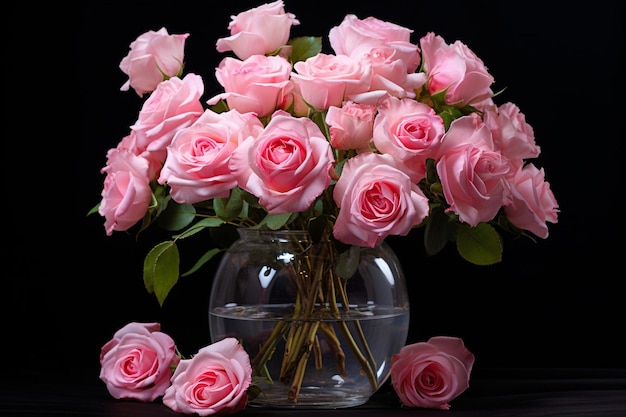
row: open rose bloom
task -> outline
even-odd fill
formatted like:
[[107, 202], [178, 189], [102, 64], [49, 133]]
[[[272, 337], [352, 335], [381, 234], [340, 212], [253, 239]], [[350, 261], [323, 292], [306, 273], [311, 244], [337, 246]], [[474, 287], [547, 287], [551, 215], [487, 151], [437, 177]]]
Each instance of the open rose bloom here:
[[249, 357], [237, 340], [233, 338], [227, 338], [200, 349], [191, 359], [184, 359], [180, 361], [172, 377], [172, 384], [167, 389], [163, 398], [163, 403], [174, 411], [186, 414], [196, 414], [201, 416], [233, 414], [241, 410], [246, 406], [248, 397], [247, 390], [251, 383], [252, 370]]
[[[181, 265], [177, 241], [193, 234], [240, 227], [305, 230], [349, 246], [374, 247], [390, 236], [405, 236], [415, 229], [424, 228], [424, 247], [431, 256], [453, 241], [463, 259], [480, 266], [501, 262], [503, 249], [499, 231], [543, 240], [549, 236], [548, 223], [557, 223], [559, 208], [544, 169], [534, 164], [541, 151], [523, 112], [513, 102], [495, 103], [494, 76], [470, 47], [459, 41], [449, 42], [431, 31], [418, 38], [413, 30], [372, 17], [360, 18], [351, 13], [327, 31], [329, 50], [323, 50], [320, 36], [290, 37], [291, 28], [301, 22], [278, 0], [231, 16], [231, 22], [213, 47], [227, 55], [215, 66], [215, 76], [223, 90], [206, 99], [203, 79], [195, 73], [183, 74], [184, 44], [189, 34], [169, 34], [166, 29], [146, 32], [130, 44], [130, 51], [119, 66], [130, 78], [122, 88], [147, 97], [128, 133], [107, 155], [101, 200], [94, 210], [105, 218], [105, 234], [160, 225], [178, 237], [157, 244], [144, 262], [144, 283], [162, 304], [181, 274], [172, 264]], [[406, 349], [396, 358], [394, 385], [407, 405], [441, 408], [466, 388], [471, 365], [470, 356], [452, 339], [435, 339]], [[148, 328], [141, 337], [121, 334], [118, 340], [144, 340], [143, 349], [151, 346], [158, 373], [124, 380], [126, 384], [118, 387], [108, 372], [104, 375], [116, 396], [135, 395], [149, 382], [156, 384], [146, 398], [162, 393], [171, 346], [154, 345]], [[192, 393], [184, 387], [200, 386], [209, 370], [196, 362], [182, 364], [165, 399], [175, 410], [194, 411], [215, 394], [203, 389]], [[213, 372], [213, 383], [223, 384], [229, 394], [220, 400], [226, 410], [239, 409], [246, 380], [244, 370], [234, 373]], [[116, 341], [106, 356], [107, 372], [116, 371], [111, 358], [119, 352], [132, 360], [131, 352], [118, 349]], [[210, 248], [190, 273], [219, 252]], [[236, 236], [221, 230], [212, 237]], [[211, 350], [200, 353], [199, 357], [219, 355]], [[233, 241], [219, 241], [225, 248]]]
[[176, 353], [175, 343], [170, 336], [160, 331], [160, 323], [133, 323], [128, 324], [116, 332], [111, 340], [102, 347], [100, 357], [101, 369], [100, 378], [105, 383], [110, 394], [117, 399], [134, 399], [145, 402], [151, 402], [165, 393], [166, 388], [170, 386], [170, 379], [172, 375], [172, 367], [176, 366], [180, 359]]
[[[406, 235], [414, 228], [431, 226], [425, 240], [428, 253], [434, 254], [443, 248], [432, 241], [437, 234], [453, 237], [457, 228], [481, 237], [459, 241], [459, 253], [472, 263], [487, 265], [501, 261], [501, 244], [494, 227], [502, 224], [507, 232], [548, 238], [547, 222], [557, 223], [558, 205], [543, 170], [530, 162], [540, 154], [533, 130], [518, 107], [512, 101], [499, 106], [493, 100], [494, 79], [481, 59], [462, 41], [448, 42], [432, 31], [413, 42], [413, 30], [372, 17], [361, 19], [350, 13], [327, 33], [332, 52], [322, 51], [321, 41], [308, 37], [290, 39], [290, 28], [301, 23], [279, 0], [231, 16], [230, 35], [217, 40], [217, 51], [229, 53], [215, 68], [215, 77], [225, 90], [202, 102], [203, 80], [196, 74], [173, 73], [184, 57], [181, 49], [188, 35], [171, 35], [164, 29], [144, 34], [131, 44], [131, 51], [120, 67], [130, 74], [129, 86], [145, 84], [138, 92], [151, 92], [129, 134], [115, 150], [110, 150], [99, 213], [105, 217], [107, 234], [127, 230], [140, 222], [145, 229], [169, 208], [186, 216], [167, 227], [178, 230], [191, 224], [200, 207], [209, 210], [201, 216], [216, 218], [208, 227], [221, 226], [227, 219], [232, 224], [259, 225], [272, 215], [273, 227], [305, 228], [313, 218], [328, 218], [333, 238], [350, 245], [374, 246], [390, 235]], [[489, 243], [479, 249], [462, 247], [487, 238]], [[227, 203], [213, 204], [219, 199], [228, 199], [228, 214], [218, 211]], [[258, 203], [263, 212], [252, 214], [247, 205]], [[156, 69], [164, 73], [159, 83], [153, 82]]]
[[391, 382], [403, 405], [407, 407], [416, 407], [446, 410], [450, 409], [450, 401], [457, 397], [469, 387], [469, 381], [475, 357], [465, 346], [462, 340], [456, 337], [438, 336], [430, 339], [426, 342], [420, 342], [403, 347], [400, 352], [392, 357], [391, 374]]

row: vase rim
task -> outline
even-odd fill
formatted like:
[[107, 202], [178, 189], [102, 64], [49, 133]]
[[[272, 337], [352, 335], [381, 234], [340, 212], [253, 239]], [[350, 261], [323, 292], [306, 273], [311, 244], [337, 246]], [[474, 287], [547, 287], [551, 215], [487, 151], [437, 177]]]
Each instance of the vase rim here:
[[294, 239], [301, 240], [310, 240], [311, 236], [307, 230], [297, 229], [282, 229], [278, 230], [247, 228], [238, 228], [237, 230], [241, 238], [250, 237], [257, 237], [270, 238], [274, 240], [278, 240], [293, 241]]

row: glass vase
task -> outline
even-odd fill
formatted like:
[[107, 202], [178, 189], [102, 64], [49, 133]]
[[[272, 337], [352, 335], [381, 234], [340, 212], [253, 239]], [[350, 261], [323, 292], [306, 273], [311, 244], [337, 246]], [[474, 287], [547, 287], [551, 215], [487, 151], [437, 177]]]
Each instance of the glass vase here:
[[251, 229], [238, 229], [239, 239], [223, 255], [215, 275], [210, 297], [209, 316], [211, 340], [215, 342], [227, 337], [237, 338], [250, 356], [253, 369], [253, 382], [260, 387], [261, 393], [249, 402], [249, 406], [290, 408], [347, 408], [365, 403], [389, 377], [391, 357], [406, 344], [409, 326], [409, 302], [404, 275], [394, 251], [385, 242], [373, 248], [343, 246], [341, 253], [334, 242], [313, 242], [307, 231], [266, 231]]

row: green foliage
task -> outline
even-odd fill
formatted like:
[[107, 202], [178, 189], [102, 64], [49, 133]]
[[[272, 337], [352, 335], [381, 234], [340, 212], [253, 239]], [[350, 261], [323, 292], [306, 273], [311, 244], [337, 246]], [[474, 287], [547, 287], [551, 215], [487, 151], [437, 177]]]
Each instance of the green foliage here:
[[360, 259], [360, 247], [356, 246], [350, 246], [349, 249], [341, 253], [340, 253], [338, 262], [337, 263], [335, 271], [340, 278], [346, 279], [354, 275], [358, 267]]
[[235, 187], [231, 192], [229, 198], [217, 198], [213, 199], [213, 208], [217, 216], [227, 221], [233, 220], [240, 216], [244, 207], [243, 191], [239, 187]]
[[309, 118], [317, 125], [328, 140], [330, 140], [330, 132], [329, 127], [325, 120], [327, 114], [327, 110], [320, 111], [313, 109], [309, 114]]
[[174, 237], [177, 239], [184, 239], [196, 234], [207, 228], [217, 227], [223, 224], [225, 220], [215, 217], [209, 217], [201, 220], [195, 223], [182, 233]]
[[424, 90], [422, 90], [418, 100], [432, 106], [433, 108], [442, 119], [444, 123], [445, 129], [447, 131], [454, 120], [466, 115], [473, 113], [480, 113], [477, 109], [469, 105], [461, 107], [457, 104], [447, 104], [445, 97], [447, 90], [443, 90], [432, 95], [431, 95]]
[[100, 202], [97, 204], [91, 209], [89, 211], [87, 214], [87, 216], [91, 215], [98, 212], [100, 206]]
[[225, 112], [229, 110], [229, 108], [225, 100], [221, 99], [217, 103], [210, 107], [210, 109], [216, 113], [220, 113]]
[[454, 240], [454, 236], [456, 231], [456, 224], [452, 223], [449, 218], [444, 212], [443, 207], [436, 205], [431, 208], [429, 217], [427, 218], [424, 236], [424, 243], [426, 251], [428, 255], [434, 255], [440, 252], [446, 245], [449, 241]]
[[[267, 226], [270, 230], [278, 230], [284, 226], [288, 221], [292, 217], [293, 213], [282, 213], [284, 214], [271, 215], [267, 215], [261, 222], [258, 226], [263, 226], [263, 225]], [[297, 212], [295, 215], [297, 216]]]
[[291, 39], [288, 43], [293, 49], [289, 55], [289, 59], [292, 64], [299, 61], [303, 61], [320, 53], [322, 49], [322, 37], [305, 36]]
[[466, 260], [477, 265], [491, 265], [502, 261], [502, 252], [503, 248], [500, 236], [493, 226], [487, 223], [480, 223], [475, 227], [471, 227], [465, 224], [459, 225], [456, 240], [457, 249], [460, 255]]
[[144, 283], [145, 287], [149, 293], [154, 293], [160, 305], [162, 306], [166, 297], [177, 282], [179, 277], [179, 267], [180, 261], [179, 252], [175, 241], [165, 241], [155, 246], [148, 254], [144, 260], [143, 275]]
[[246, 391], [248, 396], [248, 401], [251, 401], [258, 397], [258, 396], [262, 394], [262, 391], [258, 383], [259, 382], [255, 383], [255, 378], [260, 379], [257, 377], [253, 377], [253, 382]]
[[214, 256], [221, 252], [221, 250], [217, 248], [213, 248], [205, 253], [194, 265], [191, 269], [180, 275], [183, 277], [190, 275], [194, 273], [199, 269], [206, 263], [211, 260]]
[[[171, 239], [157, 244], [144, 259], [143, 274], [145, 286], [149, 293], [154, 293], [161, 305], [179, 278], [193, 274], [227, 248], [238, 238], [237, 229], [243, 227], [274, 230], [287, 229], [298, 229], [307, 230], [315, 242], [332, 239], [332, 230], [338, 214], [338, 208], [333, 199], [332, 190], [347, 160], [356, 154], [356, 150], [341, 150], [333, 148], [335, 159], [330, 186], [303, 213], [288, 213], [271, 215], [260, 205], [257, 197], [239, 187], [233, 188], [228, 197], [211, 199], [197, 204], [180, 204], [174, 201], [169, 193], [169, 186], [158, 184], [155, 180], [151, 184], [152, 196], [148, 209], [139, 226], [138, 234], [155, 223], [162, 229], [174, 234]], [[427, 159], [426, 164], [426, 175], [418, 184], [430, 202], [428, 217], [418, 227], [424, 227], [424, 245], [428, 255], [438, 254], [451, 242], [455, 242], [458, 253], [467, 261], [477, 265], [490, 265], [502, 261], [502, 244], [500, 236], [494, 226], [518, 236], [533, 236], [512, 225], [503, 213], [494, 221], [472, 227], [460, 221], [457, 214], [445, 211], [450, 207], [446, 201], [434, 159]], [[454, 120], [472, 113], [482, 114], [476, 108], [455, 103], [446, 103], [446, 90], [431, 95], [426, 85], [415, 90], [416, 100], [432, 107], [441, 118], [447, 131]], [[204, 253], [188, 271], [180, 274], [180, 257], [177, 242], [208, 230], [215, 247]], [[287, 46], [273, 51], [270, 55], [286, 56], [292, 65], [322, 53], [322, 37], [303, 36], [290, 39]], [[340, 250], [336, 273], [341, 277], [351, 277], [358, 266], [360, 247], [335, 242]], [[302, 103], [309, 108], [307, 117], [317, 125], [330, 142], [330, 129], [326, 121], [327, 110], [318, 110], [302, 98]], [[226, 100], [220, 100], [209, 108], [218, 114], [230, 110]], [[265, 127], [271, 119], [271, 114], [258, 118]], [[89, 211], [88, 215], [98, 213], [99, 203]], [[182, 62], [178, 76], [182, 76], [184, 66]], [[288, 111], [295, 115], [292, 102]]]
[[173, 201], [170, 201], [167, 207], [156, 220], [156, 223], [165, 230], [170, 231], [177, 231], [186, 227], [195, 219], [196, 211], [192, 204], [179, 204]]

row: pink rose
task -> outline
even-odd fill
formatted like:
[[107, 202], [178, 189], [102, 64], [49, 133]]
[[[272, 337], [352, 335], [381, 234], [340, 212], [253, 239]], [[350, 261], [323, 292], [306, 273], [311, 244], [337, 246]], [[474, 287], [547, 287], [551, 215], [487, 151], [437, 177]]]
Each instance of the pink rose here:
[[515, 104], [508, 102], [496, 108], [492, 107], [487, 109], [484, 115], [485, 122], [491, 131], [493, 137], [495, 148], [512, 161], [518, 161], [521, 163], [523, 159], [536, 158], [540, 153], [540, 148], [536, 145], [534, 132], [532, 127], [525, 121], [525, 116]]
[[142, 219], [147, 213], [152, 197], [149, 175], [150, 166], [148, 160], [134, 154], [130, 150], [122, 148], [110, 149], [107, 155], [107, 165], [100, 171], [106, 174], [103, 189], [101, 193], [102, 199], [98, 210], [99, 214], [105, 218], [105, 226], [106, 234], [110, 236], [115, 231], [125, 231]]
[[164, 27], [157, 31], [149, 31], [139, 36], [135, 41], [130, 44], [130, 51], [122, 60], [119, 67], [123, 72], [129, 76], [129, 80], [121, 87], [122, 92], [133, 88], [140, 97], [155, 90], [159, 83], [166, 79], [179, 75], [183, 68], [185, 40], [190, 34], [169, 35]]
[[390, 47], [379, 47], [373, 49], [368, 53], [364, 55], [363, 60], [371, 66], [372, 70], [372, 77], [369, 89], [369, 92], [359, 95], [353, 97], [355, 101], [377, 104], [385, 97], [390, 96], [401, 98], [416, 98], [415, 90], [421, 88], [426, 82], [426, 75], [422, 72], [417, 73], [415, 72], [409, 73], [405, 62], [396, 56], [396, 50]]
[[446, 211], [452, 211], [458, 214], [460, 220], [474, 227], [479, 223], [488, 221], [493, 219], [505, 201], [507, 190], [505, 178], [511, 168], [510, 161], [494, 149], [490, 131], [477, 114], [473, 113], [469, 116], [464, 116], [452, 122], [447, 133], [443, 137], [439, 152], [441, 156], [436, 163], [436, 169], [440, 179], [446, 201], [451, 206]]
[[341, 107], [333, 106], [329, 107], [325, 120], [328, 125], [331, 138], [331, 144], [335, 149], [346, 150], [354, 149], [358, 152], [369, 151], [373, 133], [374, 117], [376, 113], [376, 107], [372, 105], [358, 104], [347, 100]]
[[[294, 94], [318, 110], [324, 110], [332, 106], [340, 107], [345, 100], [351, 100], [351, 96], [368, 91], [371, 78], [371, 67], [347, 56], [337, 56], [320, 53], [303, 61], [295, 62], [294, 69], [298, 72], [292, 74], [291, 79], [294, 84]], [[301, 114], [301, 110], [296, 110], [297, 114]]]
[[192, 204], [214, 198], [228, 197], [231, 190], [236, 187], [237, 183], [228, 166], [231, 154], [241, 141], [248, 136], [257, 137], [263, 129], [262, 123], [251, 113], [241, 114], [235, 110], [217, 114], [207, 109], [204, 114], [191, 126], [181, 130], [177, 133], [168, 149], [168, 155], [158, 180], [160, 184], [168, 183], [170, 190], [170, 194], [173, 200], [182, 204]]
[[402, 61], [405, 65], [407, 73], [414, 73], [420, 65], [421, 60], [419, 47], [409, 41], [413, 30], [388, 22], [370, 16], [362, 20], [353, 14], [347, 14], [340, 25], [330, 29], [328, 37], [331, 47], [337, 55], [346, 55], [356, 59], [361, 59], [375, 48], [391, 48], [395, 51], [394, 58]]
[[276, 214], [305, 211], [330, 183], [329, 171], [334, 161], [331, 147], [324, 135], [316, 124], [308, 118], [297, 118], [284, 111], [279, 110], [274, 114], [262, 133], [256, 138], [250, 137], [242, 142], [232, 155], [229, 164], [230, 168], [240, 187], [259, 198], [259, 203], [265, 207], [270, 214]]
[[374, 145], [381, 153], [388, 154], [401, 161], [411, 170], [411, 176], [414, 182], [419, 182], [425, 175], [427, 158], [435, 158], [442, 138], [445, 132], [443, 120], [431, 107], [423, 103], [410, 99], [399, 99], [392, 97], [386, 100], [379, 106], [377, 115], [374, 122]]
[[344, 166], [340, 177], [334, 188], [333, 197], [340, 210], [333, 231], [334, 236], [342, 242], [353, 245], [374, 247], [389, 235], [405, 235], [415, 226], [421, 223], [429, 212], [428, 200], [420, 189], [402, 169], [392, 156], [369, 152], [360, 154], [348, 160]]
[[159, 323], [139, 323], [133, 322], [126, 325], [116, 332], [113, 338], [101, 348], [100, 360], [101, 366], [100, 379], [105, 382], [109, 393], [116, 399], [134, 399], [145, 402], [150, 402], [163, 395], [169, 386], [172, 373], [171, 367], [175, 367], [181, 359], [177, 356], [174, 342], [170, 336], [160, 331], [161, 327]]
[[244, 60], [253, 55], [266, 55], [274, 52], [279, 48], [287, 44], [290, 34], [291, 26], [300, 24], [293, 13], [285, 13], [283, 0], [279, 0], [271, 3], [267, 3], [232, 16], [228, 28], [232, 36], [218, 39], [216, 44], [217, 52], [233, 51], [238, 58]]
[[466, 348], [462, 340], [455, 337], [439, 336], [430, 338], [427, 342], [420, 342], [404, 346], [399, 353], [392, 356], [391, 365], [391, 382], [403, 405], [407, 407], [414, 407], [447, 410], [451, 407], [449, 403], [468, 388], [470, 376], [475, 359], [474, 355]]
[[494, 96], [490, 87], [494, 81], [481, 59], [463, 43], [458, 41], [450, 45], [446, 44], [442, 37], [430, 32], [422, 38], [420, 43], [423, 55], [423, 65], [428, 78], [428, 90], [432, 94], [447, 90], [445, 94], [446, 103], [462, 106], [473, 104]]
[[528, 164], [517, 171], [514, 176], [508, 178], [511, 189], [510, 202], [505, 205], [504, 212], [511, 223], [515, 226], [521, 229], [530, 231], [537, 236], [544, 239], [548, 237], [548, 230], [546, 222], [557, 223], [558, 204], [550, 188], [550, 184], [545, 181], [544, 170], [536, 168], [533, 164]]
[[243, 61], [228, 57], [222, 60], [216, 71], [216, 77], [218, 81], [224, 88], [225, 92], [217, 95], [206, 101], [210, 105], [216, 104], [221, 99], [225, 99], [230, 109], [235, 109], [242, 113], [253, 112], [260, 117], [269, 115], [279, 108], [284, 108], [286, 102], [290, 96], [292, 85], [290, 78], [292, 67], [290, 63], [284, 58], [277, 56], [254, 55]]
[[203, 78], [190, 72], [182, 79], [174, 77], [159, 84], [157, 88], [144, 103], [135, 124], [131, 128], [137, 133], [136, 146], [139, 151], [149, 151], [153, 152], [163, 150], [169, 145], [174, 135], [178, 130], [190, 126], [204, 111], [200, 98], [204, 91]]
[[166, 390], [162, 400], [164, 405], [179, 413], [194, 414], [201, 416], [234, 414], [245, 408], [248, 399], [247, 390], [251, 383], [252, 377], [252, 371], [249, 356], [235, 338], [227, 338], [200, 349], [191, 359], [184, 359], [180, 361], [171, 379], [171, 386]]
[[136, 155], [141, 157], [147, 160], [149, 164], [149, 168], [148, 177], [149, 181], [155, 180], [158, 176], [160, 172], [167, 154], [167, 150], [158, 150], [153, 152], [147, 151], [141, 151], [137, 148], [136, 139], [137, 134], [132, 129], [129, 134], [122, 139], [117, 145], [117, 149], [125, 149]]

